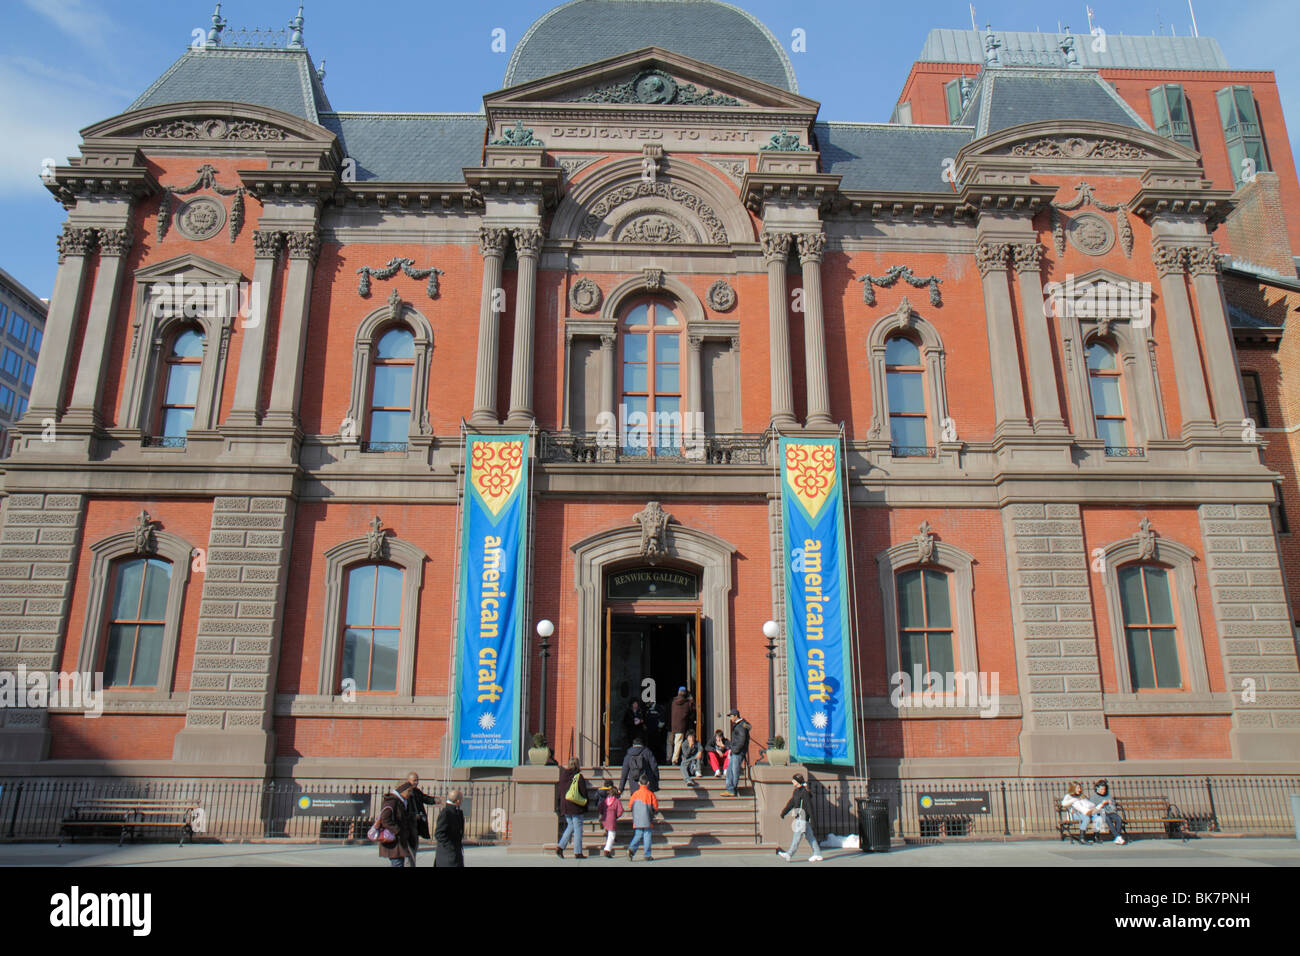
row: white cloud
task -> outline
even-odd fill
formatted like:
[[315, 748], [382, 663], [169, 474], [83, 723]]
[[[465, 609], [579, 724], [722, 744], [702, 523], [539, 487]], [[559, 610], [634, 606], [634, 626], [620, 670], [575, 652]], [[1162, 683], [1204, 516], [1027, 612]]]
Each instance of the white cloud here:
[[113, 39], [120, 29], [119, 25], [101, 9], [83, 0], [22, 0], [30, 10], [46, 18], [61, 32], [78, 43], [83, 49], [93, 52], [108, 62], [115, 56]]
[[51, 67], [29, 57], [0, 56], [0, 127], [5, 133], [0, 139], [0, 196], [35, 195], [44, 189], [39, 177], [44, 159], [53, 159], [56, 165], [65, 165], [68, 157], [78, 153], [81, 128], [119, 113], [131, 102], [133, 95], [128, 91], [111, 87], [72, 71]]

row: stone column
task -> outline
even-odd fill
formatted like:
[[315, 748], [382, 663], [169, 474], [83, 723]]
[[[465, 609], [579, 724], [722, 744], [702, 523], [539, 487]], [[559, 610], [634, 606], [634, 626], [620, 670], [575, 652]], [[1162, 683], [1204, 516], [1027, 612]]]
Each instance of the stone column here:
[[614, 416], [617, 422], [618, 399], [617, 390], [616, 345], [617, 337], [615, 332], [601, 334], [601, 385], [602, 411]]
[[793, 412], [788, 317], [788, 304], [786, 277], [786, 265], [792, 236], [788, 234], [764, 232], [761, 236], [765, 261], [768, 271], [769, 313], [769, 349], [771, 396], [771, 424], [778, 429], [791, 427], [796, 424]]
[[982, 279], [996, 418], [996, 433], [1030, 431], [1021, 383], [1019, 359], [1007, 277], [1008, 243], [981, 241], [976, 250], [976, 260]]
[[1220, 265], [1217, 250], [1212, 246], [1188, 246], [1186, 254], [1208, 365], [1207, 371], [1214, 408], [1214, 415], [1220, 430], [1227, 434], [1238, 434], [1245, 412], [1234, 345], [1219, 277]]
[[[683, 416], [683, 437], [688, 441], [702, 440], [704, 434], [703, 415], [703, 376], [702, 353], [703, 335], [696, 333], [689, 333], [687, 337], [688, 345], [688, 359], [686, 370], [688, 376], [687, 387], [687, 401]], [[687, 422], [700, 422], [699, 430]]]
[[39, 422], [43, 418], [57, 418], [60, 413], [69, 370], [69, 360], [72, 353], [72, 342], [83, 299], [86, 264], [85, 259], [94, 242], [95, 230], [66, 223], [58, 240], [59, 268], [44, 328], [44, 336], [32, 389], [27, 417]]
[[246, 427], [257, 426], [260, 416], [260, 398], [263, 383], [271, 288], [275, 266], [282, 243], [282, 234], [274, 231], [253, 231], [255, 260], [253, 278], [252, 298], [256, 324], [248, 324], [241, 331], [243, 338], [233, 404], [225, 424]]
[[480, 250], [484, 260], [481, 294], [480, 318], [475, 376], [474, 405], [469, 421], [472, 426], [498, 425], [497, 400], [499, 317], [495, 308], [497, 291], [502, 289], [502, 267], [506, 246], [510, 236], [510, 229], [480, 227]]
[[1042, 246], [1035, 242], [1013, 244], [1012, 249], [1013, 261], [1019, 285], [1021, 314], [1025, 335], [1034, 429], [1038, 433], [1067, 435], [1067, 431], [1061, 410], [1056, 379], [1056, 369], [1051, 346], [1051, 338], [1044, 303], [1040, 269]]
[[830, 410], [821, 277], [821, 266], [826, 238], [823, 233], [801, 233], [796, 236], [802, 269], [804, 316], [804, 346], [806, 366], [807, 426], [831, 426], [833, 422]]
[[133, 239], [129, 221], [124, 228], [98, 230], [100, 256], [71, 401], [63, 421], [69, 424], [97, 427], [104, 420], [99, 407], [101, 399], [106, 360], [111, 344], [119, 297], [124, 256], [129, 252]]
[[1186, 247], [1159, 243], [1153, 248], [1153, 258], [1159, 275], [1174, 363], [1174, 368], [1181, 412], [1183, 438], [1192, 435], [1210, 436], [1218, 433], [1213, 424], [1205, 386], [1200, 354], [1184, 277]]
[[303, 366], [305, 355], [314, 265], [319, 251], [319, 231], [313, 228], [309, 231], [292, 231], [284, 234], [290, 262], [280, 322], [270, 406], [265, 419], [267, 424], [284, 428], [297, 427]]
[[510, 404], [506, 424], [527, 429], [533, 418], [533, 389], [532, 385], [537, 267], [544, 234], [540, 228], [513, 229], [513, 234], [518, 263]]

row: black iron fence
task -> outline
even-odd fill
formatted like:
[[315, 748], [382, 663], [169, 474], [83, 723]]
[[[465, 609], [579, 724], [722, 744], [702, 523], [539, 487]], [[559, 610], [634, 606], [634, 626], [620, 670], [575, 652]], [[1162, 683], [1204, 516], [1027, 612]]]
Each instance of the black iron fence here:
[[539, 432], [537, 457], [540, 462], [598, 464], [653, 461], [686, 464], [728, 465], [735, 464], [762, 465], [767, 463], [769, 433], [703, 434], [684, 432], [679, 427], [674, 431], [666, 429], [651, 434], [644, 429], [629, 431], [621, 443], [615, 433]]
[[[920, 840], [951, 837], [1010, 838], [1057, 835], [1057, 809], [1070, 781], [1065, 778], [969, 779], [944, 781], [820, 779], [810, 776], [809, 784], [814, 800], [818, 831], [844, 835], [859, 833], [856, 799], [877, 796], [888, 798], [892, 832], [896, 838]], [[1300, 793], [1300, 776], [1247, 776], [1189, 775], [1180, 776], [1108, 778], [1110, 792], [1122, 808], [1125, 798], [1164, 798], [1186, 819], [1191, 831], [1285, 836], [1294, 833], [1289, 794]], [[987, 792], [987, 812], [930, 813], [922, 811], [923, 798], [930, 797], [929, 807], [943, 804], [936, 796]], [[1091, 793], [1091, 781], [1085, 783], [1085, 793]]]
[[[228, 780], [35, 779], [0, 780], [0, 839], [20, 841], [58, 839], [62, 824], [77, 805], [89, 800], [161, 800], [194, 803], [195, 837], [230, 841], [281, 839], [298, 842], [333, 840], [366, 840], [366, 832], [382, 806], [383, 797], [394, 785], [390, 782], [364, 781], [321, 784], [280, 781], [268, 783]], [[454, 783], [463, 793], [462, 809], [466, 817], [465, 842], [472, 845], [504, 842], [508, 837], [513, 807], [513, 787], [509, 780]], [[300, 805], [306, 795], [317, 797], [358, 795], [364, 798], [365, 811], [358, 815], [307, 815]], [[423, 789], [441, 799], [451, 787], [442, 788], [426, 780]], [[430, 813], [431, 827], [437, 815]]]

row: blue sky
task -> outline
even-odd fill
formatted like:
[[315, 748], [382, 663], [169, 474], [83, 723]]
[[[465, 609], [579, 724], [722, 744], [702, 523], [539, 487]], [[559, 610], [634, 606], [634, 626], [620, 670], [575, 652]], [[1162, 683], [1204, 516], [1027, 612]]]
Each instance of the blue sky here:
[[[50, 156], [60, 164], [77, 151], [79, 129], [120, 112], [184, 51], [195, 29], [207, 28], [213, 4], [205, 0], [0, 0], [0, 265], [41, 296], [49, 296], [57, 267], [55, 238], [66, 214], [38, 181], [42, 160]], [[491, 51], [492, 30], [502, 28], [511, 49], [533, 21], [555, 4], [549, 0], [496, 0], [473, 3], [408, 0], [307, 0], [305, 12], [307, 45], [317, 63], [326, 60], [326, 89], [336, 109], [399, 111], [479, 111], [483, 94], [500, 88], [509, 55]], [[915, 0], [884, 3], [868, 0], [732, 0], [764, 22], [788, 48], [794, 29], [806, 31], [806, 53], [790, 53], [802, 93], [822, 102], [822, 119], [885, 122], [929, 28], [971, 26], [967, 0]], [[1217, 37], [1232, 68], [1275, 70], [1295, 153], [1300, 122], [1300, 60], [1294, 52], [1300, 13], [1294, 0], [1264, 0], [1242, 3], [1194, 0], [1200, 35]], [[1092, 0], [1095, 23], [1113, 34], [1191, 33], [1186, 0]], [[1087, 32], [1084, 0], [976, 0], [977, 23], [992, 22], [995, 29], [1056, 31], [1059, 23]], [[222, 12], [232, 27], [282, 27], [296, 13], [296, 0], [227, 0]]]

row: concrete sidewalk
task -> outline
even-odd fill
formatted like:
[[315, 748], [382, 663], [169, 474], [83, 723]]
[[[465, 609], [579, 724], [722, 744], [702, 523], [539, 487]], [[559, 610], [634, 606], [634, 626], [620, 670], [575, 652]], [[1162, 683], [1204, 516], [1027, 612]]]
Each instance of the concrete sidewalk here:
[[[1281, 838], [1203, 838], [1184, 843], [1167, 840], [1144, 840], [1124, 845], [1081, 846], [1046, 840], [1010, 842], [955, 843], [920, 846], [897, 845], [887, 854], [862, 853], [856, 850], [827, 849], [823, 863], [806, 863], [807, 845], [803, 843], [795, 863], [787, 863], [771, 853], [685, 853], [629, 862], [621, 846], [613, 860], [595, 856], [584, 860], [559, 859], [552, 853], [510, 853], [503, 847], [468, 847], [465, 852], [467, 867], [752, 867], [756, 866], [881, 867], [997, 867], [1001, 866], [1206, 867], [1300, 866], [1300, 841]], [[0, 844], [0, 866], [137, 867], [199, 866], [204, 867], [269, 866], [382, 867], [374, 846], [262, 843], [186, 845], [152, 843], [119, 847], [111, 843], [45, 844]], [[420, 863], [432, 867], [433, 853], [426, 850], [420, 854]]]

